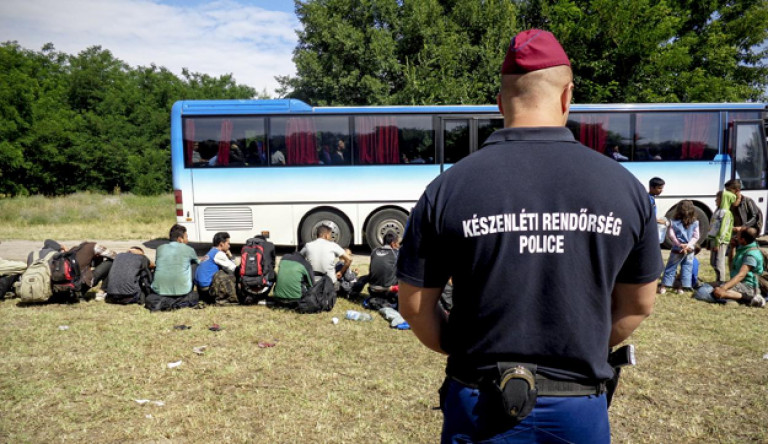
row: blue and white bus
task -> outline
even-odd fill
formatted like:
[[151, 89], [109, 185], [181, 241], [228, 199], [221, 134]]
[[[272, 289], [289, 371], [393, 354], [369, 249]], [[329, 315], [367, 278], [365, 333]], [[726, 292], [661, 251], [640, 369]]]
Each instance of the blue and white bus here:
[[[171, 116], [172, 173], [178, 223], [186, 226], [191, 241], [208, 242], [217, 231], [229, 231], [233, 243], [241, 243], [255, 234], [265, 233], [277, 245], [297, 245], [313, 239], [316, 227], [322, 224], [332, 227], [334, 239], [343, 246], [358, 244], [379, 245], [384, 234], [391, 230], [402, 236], [407, 215], [429, 182], [449, 166], [482, 147], [483, 141], [504, 123], [496, 106], [312, 107], [298, 100], [218, 100], [214, 101], [181, 101], [174, 104]], [[755, 103], [723, 104], [635, 104], [573, 105], [567, 125], [582, 144], [619, 161], [645, 185], [654, 175], [666, 180], [665, 192], [657, 199], [658, 215], [669, 214], [680, 200], [691, 199], [695, 203], [702, 233], [706, 233], [716, 194], [726, 180], [737, 177], [743, 181], [743, 193], [753, 198], [765, 213], [768, 200], [766, 138], [767, 105]]]

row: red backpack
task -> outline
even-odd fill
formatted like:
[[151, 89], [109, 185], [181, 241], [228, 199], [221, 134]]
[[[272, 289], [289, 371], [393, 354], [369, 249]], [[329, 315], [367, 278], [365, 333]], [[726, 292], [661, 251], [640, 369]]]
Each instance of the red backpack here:
[[248, 239], [241, 251], [240, 280], [248, 289], [259, 289], [268, 285], [268, 280], [264, 265], [264, 247], [260, 243], [250, 242], [254, 239]]

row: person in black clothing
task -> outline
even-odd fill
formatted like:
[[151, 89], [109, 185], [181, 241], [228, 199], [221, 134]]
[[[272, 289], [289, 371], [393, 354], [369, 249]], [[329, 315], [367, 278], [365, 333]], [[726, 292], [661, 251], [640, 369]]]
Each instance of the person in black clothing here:
[[750, 198], [742, 194], [742, 182], [738, 179], [731, 179], [725, 183], [724, 188], [737, 196], [736, 201], [732, 204], [731, 209], [733, 217], [733, 233], [735, 235], [750, 228], [755, 228], [759, 237], [762, 233], [763, 223], [763, 216], [756, 203]]
[[394, 232], [388, 231], [383, 238], [383, 246], [373, 250], [370, 257], [370, 263], [369, 274], [358, 278], [350, 296], [354, 298], [358, 296], [366, 284], [368, 285], [369, 298], [362, 303], [369, 308], [378, 309], [386, 306], [394, 308], [397, 306], [397, 282], [396, 269], [398, 253], [400, 247], [398, 236]]
[[109, 271], [109, 275], [105, 281], [106, 294], [105, 301], [109, 303], [120, 304], [144, 303], [144, 300], [150, 291], [151, 281], [151, 270], [152, 264], [140, 247], [133, 247], [127, 252], [117, 254]]
[[[410, 215], [398, 258], [399, 310], [419, 340], [430, 349], [447, 355], [446, 377], [440, 391], [443, 416], [442, 442], [562, 442], [609, 443], [611, 438], [607, 407], [606, 383], [616, 375], [608, 360], [610, 348], [623, 342], [653, 310], [657, 278], [663, 270], [656, 223], [647, 190], [632, 174], [612, 159], [579, 143], [566, 125], [574, 87], [569, 57], [550, 32], [529, 29], [513, 37], [502, 66], [499, 104], [505, 127], [493, 133], [479, 150], [458, 161], [429, 184]], [[438, 301], [449, 277], [453, 282], [453, 308], [448, 315]]]

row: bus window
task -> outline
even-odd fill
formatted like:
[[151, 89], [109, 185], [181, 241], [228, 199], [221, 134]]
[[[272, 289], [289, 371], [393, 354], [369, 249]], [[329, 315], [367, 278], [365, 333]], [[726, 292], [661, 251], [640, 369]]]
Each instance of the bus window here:
[[330, 164], [343, 165], [350, 163], [349, 134], [349, 122], [347, 117], [320, 117], [299, 116], [295, 117], [274, 117], [270, 119], [270, 164], [274, 166], [291, 165], [326, 165]]
[[355, 127], [355, 150], [356, 164], [368, 165], [373, 164], [400, 164], [400, 132], [397, 123], [397, 117], [385, 115], [371, 115], [369, 116], [358, 116], [354, 117]]
[[184, 118], [184, 136], [185, 166], [190, 167], [214, 167], [253, 166], [262, 164], [257, 155], [251, 152], [251, 147], [258, 152], [258, 143], [263, 144], [265, 137], [264, 118], [231, 118], [209, 117]]
[[345, 116], [341, 117], [334, 116], [332, 117], [314, 117], [317, 134], [317, 143], [316, 147], [317, 151], [318, 164], [327, 165], [347, 165], [351, 164], [351, 149], [349, 129], [349, 118]]
[[490, 135], [497, 130], [503, 128], [503, 119], [499, 118], [500, 119], [478, 119], [477, 123], [478, 125], [478, 147], [480, 149]]
[[469, 119], [445, 119], [443, 125], [444, 125], [443, 142], [444, 146], [443, 155], [443, 163], [454, 163], [469, 154], [470, 148]]
[[584, 145], [596, 151], [612, 157], [617, 160], [649, 160], [645, 153], [632, 154], [632, 136], [629, 113], [572, 113], [567, 122], [567, 126], [571, 131], [576, 139]]
[[358, 116], [354, 117], [355, 129], [354, 141], [355, 143], [354, 156], [356, 164], [370, 165], [410, 163], [417, 164], [435, 164], [434, 130], [431, 116], [421, 115], [378, 115]]
[[682, 160], [713, 160], [718, 152], [718, 120], [719, 114], [715, 112], [662, 112], [657, 113], [636, 113], [635, 150], [648, 152], [652, 160], [663, 160], [667, 161]]

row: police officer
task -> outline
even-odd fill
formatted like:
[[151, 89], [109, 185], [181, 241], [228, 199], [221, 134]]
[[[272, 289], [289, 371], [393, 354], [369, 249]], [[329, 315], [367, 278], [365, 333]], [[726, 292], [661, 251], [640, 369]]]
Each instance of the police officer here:
[[[427, 188], [414, 209], [402, 245], [398, 266], [400, 310], [419, 340], [431, 349], [448, 355], [445, 381], [440, 391], [444, 420], [442, 442], [483, 440], [504, 437], [509, 442], [610, 442], [610, 435], [604, 382], [614, 375], [607, 361], [609, 348], [624, 341], [652, 311], [657, 280], [662, 267], [655, 220], [647, 194], [642, 185], [618, 163], [578, 143], [565, 127], [572, 97], [572, 73], [567, 55], [551, 33], [532, 29], [513, 37], [503, 63], [499, 104], [506, 127], [494, 133], [479, 151], [465, 158], [434, 180]], [[441, 289], [453, 277], [453, 308], [448, 316], [438, 305]]]

